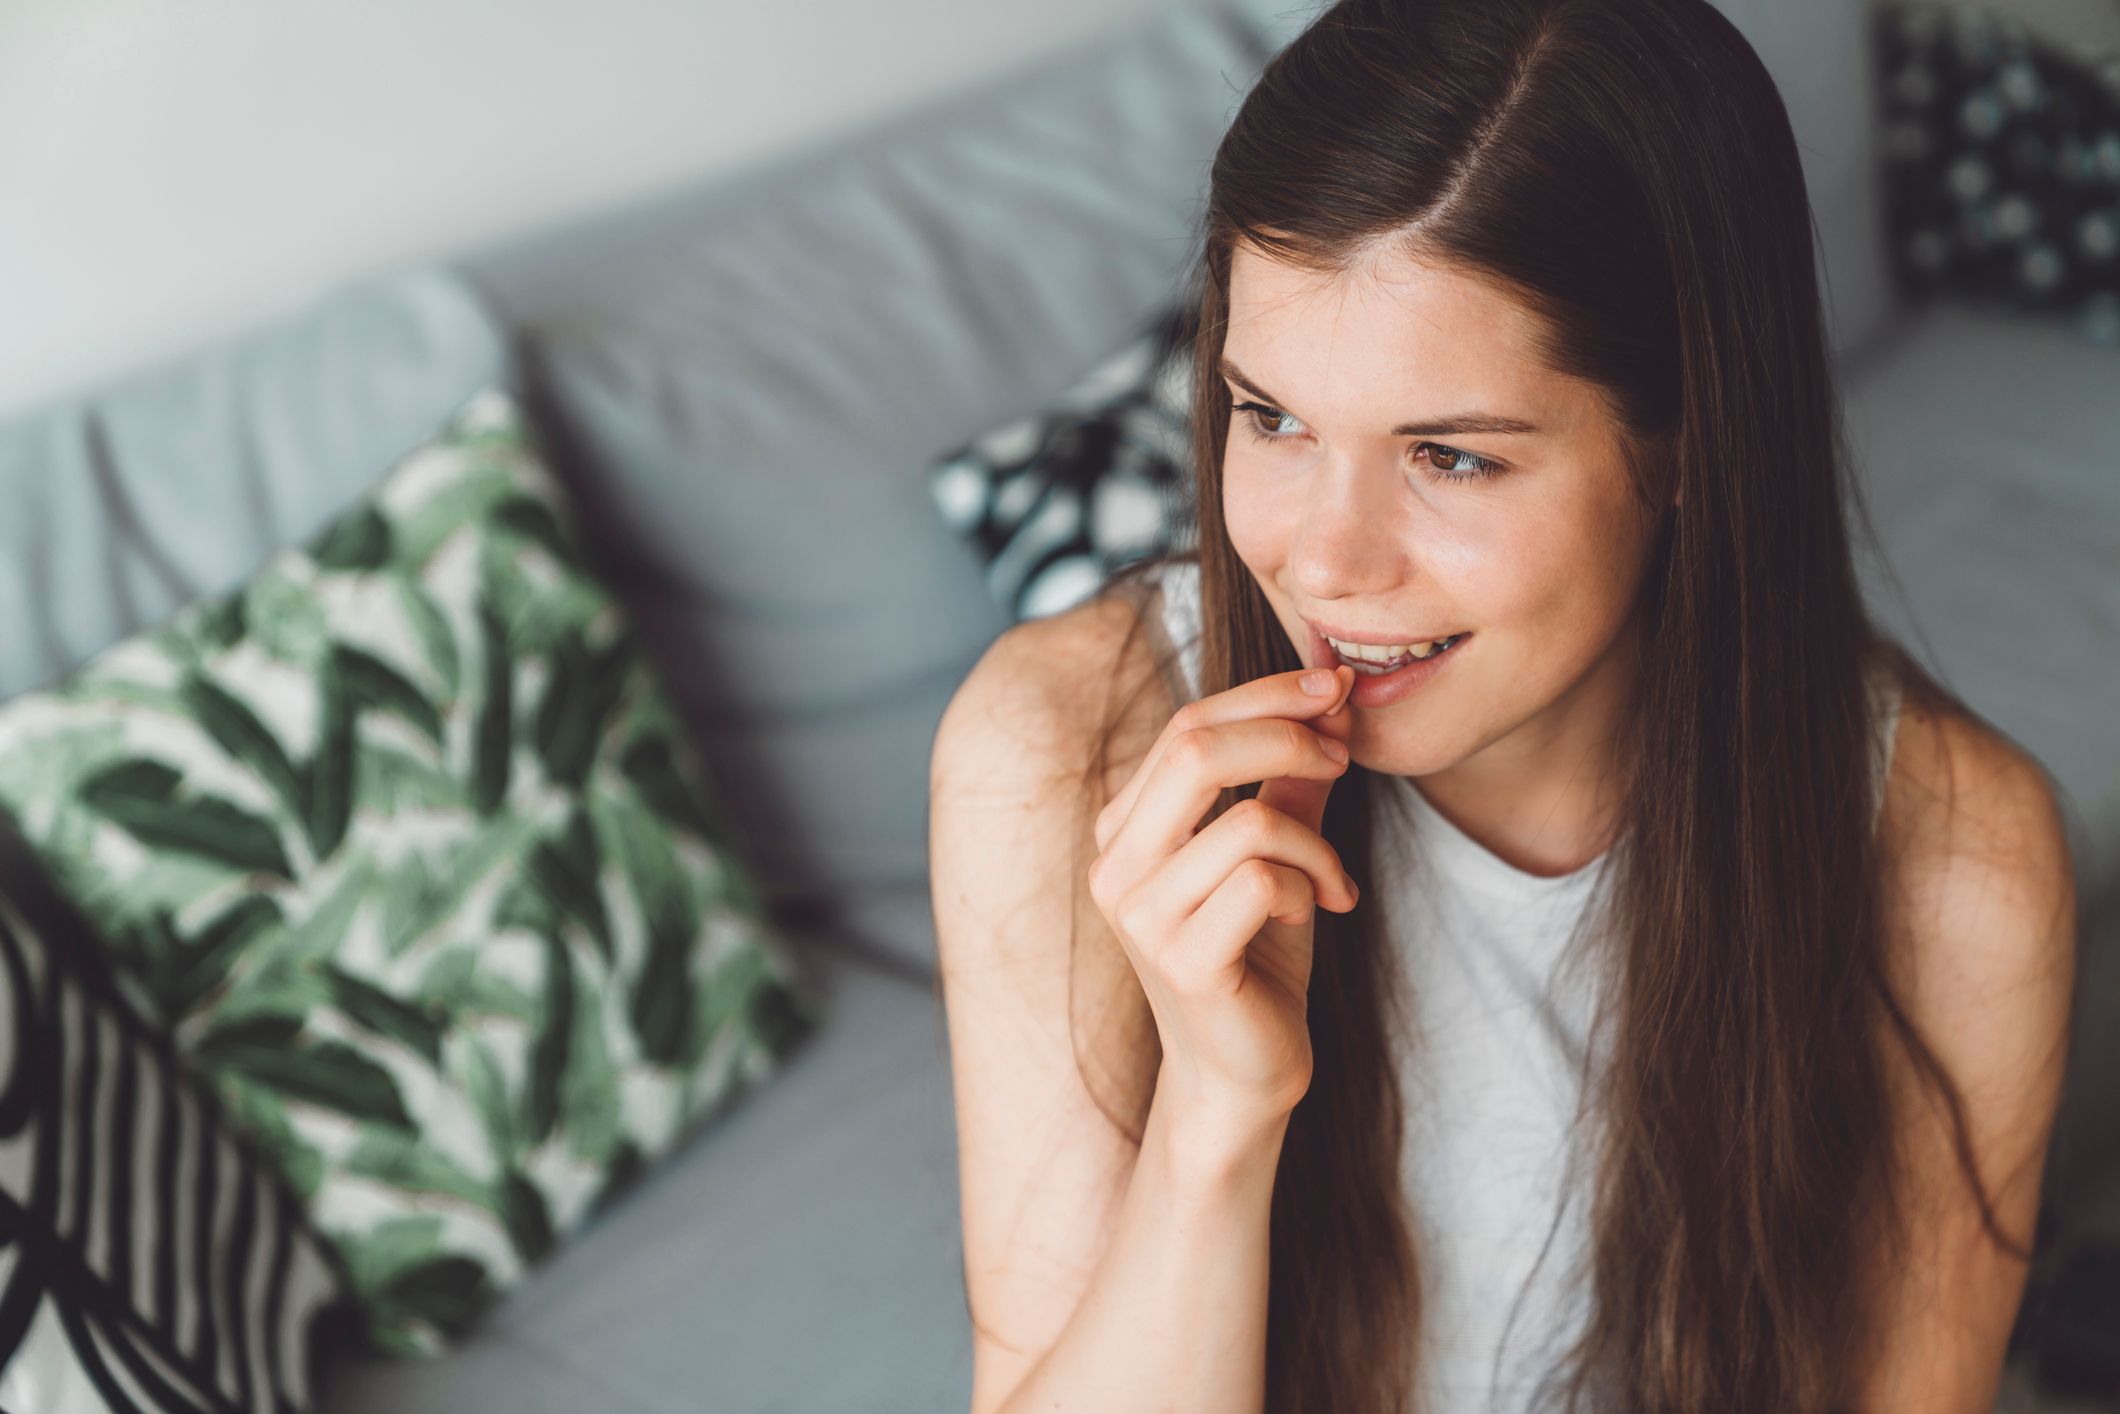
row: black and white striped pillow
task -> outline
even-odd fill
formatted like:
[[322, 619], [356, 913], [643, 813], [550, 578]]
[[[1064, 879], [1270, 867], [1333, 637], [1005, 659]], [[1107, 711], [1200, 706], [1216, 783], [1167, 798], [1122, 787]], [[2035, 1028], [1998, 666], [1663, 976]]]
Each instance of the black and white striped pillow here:
[[1112, 573], [1130, 563], [1159, 555], [1187, 539], [1185, 480], [1189, 457], [1191, 375], [1188, 304], [1165, 309], [1142, 332], [1079, 379], [1049, 408], [990, 431], [939, 460], [930, 473], [930, 489], [946, 521], [974, 545], [994, 597], [1015, 621], [1051, 615], [1095, 596]]
[[0, 828], [0, 1410], [63, 1414], [294, 1414], [317, 1407], [314, 1379], [326, 1344], [346, 1321], [340, 1278], [286, 1186], [234, 1136], [212, 1099], [185, 1077], [166, 1039], [151, 1031], [103, 973], [89, 928], [47, 884], [12, 828]]

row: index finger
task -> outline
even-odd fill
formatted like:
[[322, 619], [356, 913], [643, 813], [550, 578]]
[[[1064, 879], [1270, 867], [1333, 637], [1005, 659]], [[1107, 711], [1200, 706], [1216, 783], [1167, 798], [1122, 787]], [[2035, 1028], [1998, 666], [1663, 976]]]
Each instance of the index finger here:
[[[1098, 815], [1095, 825], [1096, 844], [1101, 852], [1131, 813], [1137, 796], [1173, 738], [1196, 727], [1274, 716], [1300, 720], [1321, 718], [1342, 710], [1354, 682], [1355, 670], [1337, 664], [1328, 670], [1315, 668], [1270, 674], [1185, 704], [1175, 712], [1128, 781]], [[1301, 680], [1311, 672], [1329, 671], [1334, 683], [1325, 695], [1312, 695], [1304, 690]]]

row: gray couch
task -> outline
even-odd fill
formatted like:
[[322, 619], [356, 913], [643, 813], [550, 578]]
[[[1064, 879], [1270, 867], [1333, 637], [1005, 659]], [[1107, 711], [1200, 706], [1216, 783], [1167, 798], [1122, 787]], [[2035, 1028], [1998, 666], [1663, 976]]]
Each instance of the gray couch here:
[[[832, 1000], [828, 1021], [785, 1070], [717, 1118], [531, 1278], [463, 1349], [430, 1363], [339, 1363], [329, 1385], [336, 1413], [929, 1411], [964, 1408], [970, 1377], [946, 1038], [936, 997], [926, 869], [926, 770], [933, 729], [954, 686], [1004, 625], [967, 550], [940, 525], [923, 480], [935, 455], [1047, 401], [1175, 292], [1190, 257], [1206, 158], [1258, 66], [1304, 17], [1264, 0], [1161, 11], [1126, 32], [844, 140], [661, 200], [343, 287], [286, 323], [0, 426], [0, 487], [17, 513], [0, 524], [0, 695], [34, 686], [200, 594], [231, 585], [359, 492], [484, 380], [513, 379], [587, 509], [595, 542], [686, 708], [722, 796], [742, 819], [774, 910]], [[2068, 790], [2086, 909], [2085, 1016], [2059, 1192], [2074, 1224], [2101, 1220], [2097, 1191], [2113, 1174], [2111, 1098], [2120, 874], [2120, 355], [2039, 321], [1902, 305], [1885, 279], [1856, 5], [1732, 0], [1726, 5], [1778, 73], [1801, 130], [1828, 276], [1850, 428], [1885, 553], [1866, 567], [1878, 606], [1977, 707], [2040, 755]]]

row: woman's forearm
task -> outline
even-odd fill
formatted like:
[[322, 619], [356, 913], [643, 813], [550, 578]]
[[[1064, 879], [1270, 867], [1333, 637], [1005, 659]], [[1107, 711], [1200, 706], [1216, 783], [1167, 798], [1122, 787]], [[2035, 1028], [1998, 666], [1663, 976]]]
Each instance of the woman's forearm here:
[[1045, 1414], [1050, 1411], [1236, 1414], [1263, 1408], [1271, 1195], [1287, 1120], [1217, 1121], [1160, 1083], [1113, 1235], [1077, 1308], [1056, 1343], [1004, 1401], [996, 1414]]

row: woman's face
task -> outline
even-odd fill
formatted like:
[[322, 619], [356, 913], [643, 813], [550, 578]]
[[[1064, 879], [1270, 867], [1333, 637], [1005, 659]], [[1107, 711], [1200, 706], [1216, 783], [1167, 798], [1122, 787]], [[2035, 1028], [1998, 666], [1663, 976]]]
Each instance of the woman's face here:
[[1525, 764], [1604, 740], [1628, 697], [1635, 669], [1632, 607], [1656, 525], [1626, 472], [1613, 420], [1592, 385], [1547, 370], [1534, 357], [1533, 317], [1488, 281], [1398, 257], [1341, 276], [1299, 271], [1240, 245], [1233, 257], [1223, 375], [1233, 402], [1266, 408], [1232, 412], [1224, 466], [1223, 507], [1230, 538], [1307, 663], [1340, 662], [1320, 631], [1398, 645], [1460, 632], [1467, 636], [1410, 679], [1357, 678], [1352, 749], [1369, 768], [1404, 775], [1431, 775], [1507, 739]]

